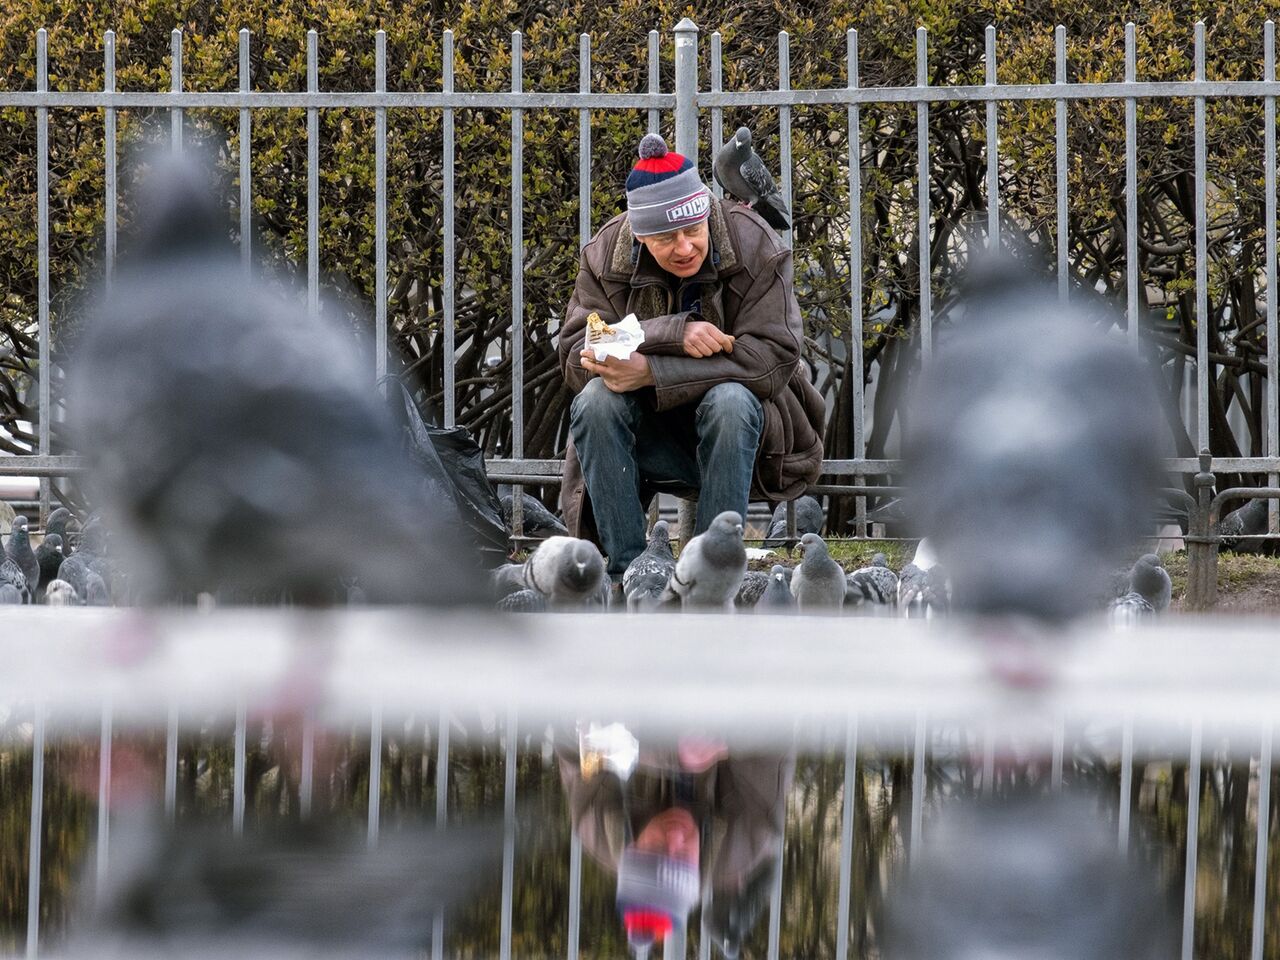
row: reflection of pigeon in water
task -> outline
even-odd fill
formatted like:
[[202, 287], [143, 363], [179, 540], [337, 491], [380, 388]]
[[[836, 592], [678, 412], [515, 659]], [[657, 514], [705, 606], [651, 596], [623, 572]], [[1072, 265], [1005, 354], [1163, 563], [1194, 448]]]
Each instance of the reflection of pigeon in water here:
[[115, 284], [91, 311], [77, 353], [69, 409], [80, 447], [90, 460], [91, 491], [110, 524], [143, 599], [166, 600], [209, 592], [224, 600], [324, 604], [346, 599], [342, 579], [355, 577], [370, 602], [463, 603], [477, 598], [483, 583], [473, 545], [425, 494], [421, 474], [409, 464], [392, 418], [373, 390], [371, 371], [353, 340], [295, 304], [246, 279], [221, 207], [196, 171], [164, 157], [140, 189], [144, 205], [136, 241], [122, 252]]
[[1114, 827], [1086, 799], [1021, 799], [961, 803], [946, 807], [930, 829], [919, 858], [885, 896], [883, 960], [972, 960], [976, 958], [1034, 958], [1043, 960], [1162, 960], [1175, 955], [1179, 925], [1169, 914], [1159, 879], [1143, 860], [1117, 849]]
[[749, 205], [778, 231], [790, 230], [789, 218], [784, 200], [769, 170], [752, 148], [752, 132], [745, 126], [739, 128], [715, 155], [713, 162], [713, 173], [716, 180], [727, 192], [740, 201]]
[[33, 598], [41, 580], [41, 566], [30, 543], [27, 517], [18, 514], [12, 522], [11, 531], [4, 551], [21, 569], [26, 579], [29, 593]]
[[847, 574], [847, 588], [845, 601], [847, 605], [860, 605], [865, 604], [887, 606], [896, 605], [899, 578], [890, 568], [883, 553], [875, 553], [870, 565]]
[[786, 503], [779, 504], [773, 512], [767, 536], [764, 542], [765, 548], [774, 548], [797, 542], [806, 533], [820, 534], [825, 522], [825, 515], [818, 500], [811, 496], [805, 495], [795, 500], [795, 540], [788, 541], [786, 526]]
[[845, 572], [841, 566], [831, 558], [825, 541], [815, 533], [806, 533], [800, 540], [804, 558], [793, 572], [790, 587], [801, 612], [815, 612], [825, 610], [839, 609], [843, 606], [847, 585]]
[[[523, 524], [523, 536], [531, 538], [543, 538], [555, 535], [568, 535], [568, 530], [560, 520], [543, 505], [541, 501], [525, 492], [522, 496]], [[512, 516], [514, 497], [511, 493], [499, 497], [503, 519], [509, 531], [513, 529]]]
[[716, 516], [707, 530], [691, 539], [681, 551], [666, 594], [668, 598], [677, 597], [684, 608], [699, 607], [731, 609], [732, 601], [745, 574], [747, 561], [742, 539], [743, 526], [742, 517], [734, 511], [725, 511]]
[[58, 579], [52, 579], [46, 589], [46, 603], [51, 606], [69, 606], [80, 605], [81, 599], [72, 586], [64, 580]]
[[35, 553], [40, 572], [39, 582], [43, 585], [49, 583], [57, 577], [58, 569], [64, 558], [62, 537], [56, 533], [47, 533], [42, 543], [36, 548]]
[[1002, 263], [976, 271], [961, 296], [965, 322], [952, 328], [923, 376], [904, 455], [911, 483], [907, 514], [926, 532], [951, 580], [955, 607], [974, 614], [1020, 614], [1057, 623], [1086, 611], [1102, 588], [1102, 578], [1147, 530], [1163, 475], [1157, 440], [1164, 430], [1152, 375], [1130, 351], [1121, 350], [1073, 305], [1061, 304], [1054, 291], [1021, 269]]
[[781, 565], [774, 565], [769, 573], [767, 585], [754, 607], [757, 612], [775, 613], [784, 612], [795, 608], [796, 602], [791, 592], [787, 569]]
[[1220, 549], [1244, 553], [1259, 553], [1263, 551], [1265, 540], [1241, 538], [1256, 537], [1267, 534], [1268, 508], [1269, 501], [1265, 499], [1251, 499], [1242, 506], [1229, 513], [1220, 520], [1218, 530], [1221, 537]]
[[675, 569], [675, 562], [669, 538], [669, 528], [666, 521], [659, 520], [654, 525], [644, 551], [631, 561], [623, 575], [622, 584], [628, 610], [633, 611], [651, 609], [657, 606]]
[[231, 838], [226, 831], [189, 825], [167, 832], [135, 812], [112, 823], [109, 868], [102, 886], [83, 907], [88, 919], [72, 931], [67, 952], [69, 957], [117, 958], [312, 957], [391, 958], [423, 955], [430, 944], [436, 915], [467, 906], [500, 861], [502, 830], [497, 823], [450, 825], [447, 830], [403, 829], [384, 832], [376, 849], [368, 849], [364, 837], [336, 824], [279, 824], [249, 840]]

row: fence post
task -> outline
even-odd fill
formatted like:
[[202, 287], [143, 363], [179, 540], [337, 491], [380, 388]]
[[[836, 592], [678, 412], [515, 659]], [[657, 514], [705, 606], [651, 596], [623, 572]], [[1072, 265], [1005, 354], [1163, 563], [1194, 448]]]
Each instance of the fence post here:
[[675, 123], [675, 152], [696, 161], [698, 154], [698, 111], [697, 104], [698, 82], [698, 52], [697, 47], [698, 27], [686, 16], [675, 26], [675, 92], [676, 100]]
[[1189, 530], [1186, 539], [1188, 560], [1187, 609], [1199, 611], [1211, 609], [1216, 602], [1217, 582], [1217, 538], [1209, 523], [1210, 507], [1213, 495], [1214, 477], [1211, 471], [1212, 458], [1207, 449], [1201, 451], [1199, 458], [1200, 472], [1195, 475], [1196, 501], [1189, 518]]

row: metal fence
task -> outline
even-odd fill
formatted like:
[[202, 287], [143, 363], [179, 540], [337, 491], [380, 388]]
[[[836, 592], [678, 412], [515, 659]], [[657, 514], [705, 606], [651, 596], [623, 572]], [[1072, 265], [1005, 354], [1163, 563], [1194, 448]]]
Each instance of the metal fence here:
[[[718, 615], [655, 619], [653, 616], [551, 615], [532, 620], [430, 615], [409, 610], [321, 615], [275, 610], [140, 615], [107, 609], [16, 613], [0, 649], [13, 667], [0, 676], [7, 725], [30, 718], [31, 777], [30, 838], [45, 828], [45, 752], [59, 742], [98, 742], [96, 844], [89, 874], [101, 879], [110, 870], [110, 796], [113, 738], [135, 730], [134, 744], [159, 743], [150, 736], [165, 728], [163, 806], [171, 820], [178, 814], [179, 736], [203, 729], [215, 742], [230, 730], [233, 767], [229, 816], [232, 834], [244, 834], [250, 718], [270, 716], [282, 690], [296, 690], [299, 670], [320, 680], [304, 703], [291, 699], [284, 711], [302, 710], [301, 775], [296, 790], [301, 817], [311, 817], [317, 734], [368, 736], [369, 789], [364, 830], [370, 847], [378, 844], [383, 815], [380, 771], [397, 720], [422, 717], [435, 728], [435, 823], [444, 825], [453, 719], [489, 714], [487, 734], [502, 746], [504, 819], [499, 956], [512, 957], [513, 893], [515, 886], [518, 733], [573, 722], [576, 717], [638, 722], [657, 737], [690, 729], [730, 732], [756, 749], [824, 750], [843, 758], [835, 958], [848, 957], [850, 912], [867, 906], [851, 902], [853, 849], [867, 840], [855, 830], [852, 783], [872, 754], [905, 758], [909, 768], [909, 806], [902, 811], [907, 870], [929, 842], [930, 817], [949, 801], [943, 772], [969, 767], [974, 786], [989, 795], [997, 778], [997, 745], [1019, 744], [1021, 760], [999, 764], [1019, 777], [1037, 769], [1046, 790], [1086, 787], [1086, 770], [1099, 765], [1120, 775], [1109, 818], [1122, 851], [1139, 848], [1133, 773], [1143, 763], [1187, 764], [1186, 842], [1183, 868], [1182, 960], [1192, 960], [1197, 912], [1200, 801], [1210, 779], [1239, 760], [1245, 768], [1256, 842], [1252, 889], [1240, 921], [1252, 923], [1252, 960], [1262, 960], [1268, 917], [1268, 857], [1275, 851], [1271, 799], [1275, 691], [1280, 682], [1271, 629], [1264, 625], [1186, 620], [1120, 634], [1090, 624], [1031, 643], [1015, 677], [1000, 669], [1008, 650], [961, 626], [878, 619], [809, 618], [779, 645], [778, 631], [799, 621], [753, 618], [754, 630]], [[567, 957], [580, 955], [582, 846], [570, 840]], [[41, 844], [29, 843], [27, 917], [40, 918]], [[783, 882], [804, 882], [779, 870], [768, 925], [768, 957], [778, 958]], [[28, 958], [43, 955], [39, 919], [27, 922]], [[443, 920], [436, 920], [432, 957], [446, 955]], [[667, 958], [685, 955], [680, 938], [668, 942]], [[699, 958], [711, 956], [707, 937], [699, 938]], [[325, 643], [322, 669], [314, 666], [318, 643]]]
[[[780, 122], [781, 189], [789, 207], [792, 201], [791, 112], [795, 107], [846, 106], [848, 118], [851, 312], [854, 331], [861, 329], [863, 314], [860, 109], [866, 105], [915, 105], [917, 130], [920, 297], [918, 324], [923, 362], [928, 363], [934, 346], [930, 261], [930, 105], [942, 102], [983, 103], [987, 138], [988, 244], [1000, 243], [999, 104], [1017, 101], [1053, 102], [1055, 111], [1057, 289], [1061, 299], [1069, 298], [1067, 119], [1072, 101], [1122, 100], [1125, 106], [1128, 341], [1138, 349], [1140, 303], [1137, 218], [1137, 101], [1189, 97], [1194, 103], [1197, 412], [1194, 435], [1198, 450], [1209, 449], [1209, 369], [1205, 102], [1210, 98], [1261, 98], [1265, 107], [1266, 407], [1269, 425], [1265, 457], [1214, 458], [1213, 472], [1269, 474], [1271, 487], [1280, 486], [1280, 436], [1277, 395], [1276, 221], [1275, 32], [1271, 20], [1264, 24], [1264, 59], [1259, 80], [1208, 81], [1205, 75], [1205, 27], [1195, 23], [1195, 77], [1190, 81], [1150, 82], [1137, 79], [1134, 23], [1126, 24], [1124, 82], [1069, 82], [1065, 28], [1057, 27], [1055, 81], [1050, 84], [999, 84], [996, 73], [996, 27], [987, 27], [983, 85], [930, 86], [927, 30], [916, 30], [916, 84], [902, 87], [864, 87], [859, 80], [857, 31], [847, 32], [846, 86], [828, 89], [791, 89], [789, 35], [778, 34], [778, 88], [752, 92], [723, 91], [721, 35], [710, 35], [710, 87], [703, 90], [699, 77], [699, 28], [686, 17], [674, 29], [674, 90], [662, 92], [659, 80], [660, 34], [649, 32], [647, 93], [615, 94], [590, 91], [591, 38], [581, 36], [578, 93], [526, 92], [521, 66], [522, 34], [512, 34], [512, 74], [509, 94], [455, 91], [453, 34], [444, 31], [442, 90], [397, 93], [386, 90], [386, 35], [377, 31], [375, 91], [330, 93], [318, 88], [318, 34], [307, 35], [307, 91], [260, 92], [249, 89], [250, 32], [240, 31], [238, 91], [184, 92], [181, 31], [172, 32], [170, 92], [122, 92], [115, 89], [115, 35], [103, 37], [104, 83], [102, 91], [49, 91], [46, 31], [38, 32], [35, 92], [0, 92], [0, 105], [35, 110], [37, 138], [39, 281], [39, 443], [34, 456], [0, 459], [0, 475], [70, 476], [83, 466], [75, 457], [51, 455], [49, 425], [51, 374], [49, 363], [49, 109], [68, 107], [104, 110], [106, 137], [106, 271], [109, 279], [115, 258], [117, 189], [116, 110], [131, 108], [170, 109], [172, 150], [182, 151], [184, 109], [227, 108], [239, 110], [241, 234], [246, 271], [250, 264], [251, 159], [250, 136], [254, 110], [305, 108], [307, 119], [307, 296], [313, 309], [319, 303], [319, 111], [337, 108], [371, 109], [376, 116], [376, 377], [387, 369], [386, 112], [390, 107], [442, 112], [444, 189], [443, 352], [454, 357], [455, 111], [468, 107], [511, 111], [511, 342], [514, 420], [510, 455], [491, 463], [494, 478], [543, 484], [557, 483], [561, 461], [525, 458], [523, 333], [524, 329], [523, 114], [529, 109], [578, 111], [580, 228], [582, 243], [591, 236], [591, 110], [647, 110], [649, 128], [657, 131], [664, 113], [673, 113], [676, 151], [697, 157], [700, 143], [721, 144], [724, 109], [742, 107], [776, 107]], [[897, 460], [867, 460], [862, 377], [856, 377], [852, 392], [852, 459], [825, 461], [824, 475], [859, 482], [901, 471]], [[457, 415], [452, 362], [444, 364], [444, 421], [451, 426]], [[1201, 468], [1195, 457], [1169, 459], [1170, 472], [1193, 475]], [[853, 336], [853, 370], [862, 368], [862, 338]], [[701, 122], [709, 115], [709, 138], [700, 142]], [[42, 512], [48, 507], [48, 479], [42, 485]]]

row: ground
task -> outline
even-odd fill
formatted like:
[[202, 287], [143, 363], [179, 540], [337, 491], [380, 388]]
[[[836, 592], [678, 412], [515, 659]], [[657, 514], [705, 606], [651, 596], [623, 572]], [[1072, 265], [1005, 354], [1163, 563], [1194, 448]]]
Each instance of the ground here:
[[[1233, 614], [1280, 614], [1280, 558], [1246, 554], [1220, 553], [1218, 563], [1219, 572], [1217, 612]], [[1186, 552], [1163, 554], [1163, 559], [1173, 581], [1172, 609], [1181, 610], [1185, 601], [1187, 568]]]

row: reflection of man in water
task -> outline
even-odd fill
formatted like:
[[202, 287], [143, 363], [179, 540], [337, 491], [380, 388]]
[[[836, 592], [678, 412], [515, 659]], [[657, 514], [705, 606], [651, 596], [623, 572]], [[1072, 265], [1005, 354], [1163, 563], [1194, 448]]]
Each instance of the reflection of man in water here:
[[711, 896], [711, 911], [703, 921], [722, 954], [733, 958], [763, 908], [780, 853], [782, 818], [794, 770], [794, 756], [731, 754], [722, 740], [684, 737], [673, 751], [640, 750], [639, 760], [627, 783], [604, 771], [584, 773], [576, 750], [557, 751], [572, 823], [587, 853], [618, 878], [618, 906], [632, 949], [643, 955], [648, 947], [684, 925], [706, 892]]

